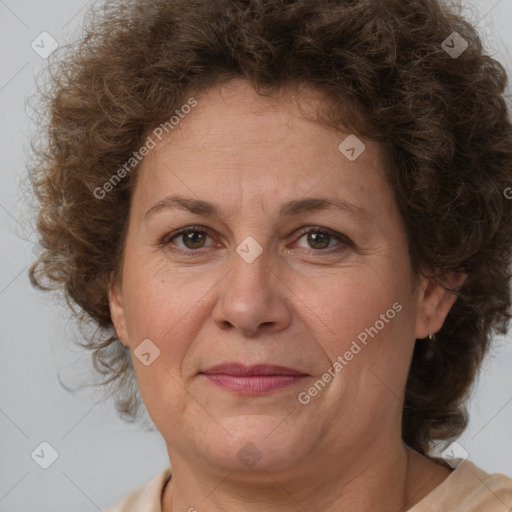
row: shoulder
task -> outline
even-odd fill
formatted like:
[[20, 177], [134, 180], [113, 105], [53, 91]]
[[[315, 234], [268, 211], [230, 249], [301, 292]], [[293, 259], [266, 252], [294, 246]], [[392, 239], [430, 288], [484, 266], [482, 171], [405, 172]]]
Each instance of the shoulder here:
[[161, 498], [164, 487], [171, 476], [171, 467], [168, 466], [155, 475], [152, 479], [145, 484], [137, 488], [126, 495], [120, 500], [106, 509], [104, 512], [132, 512], [136, 510], [151, 512], [161, 512]]
[[454, 512], [458, 511], [471, 512], [501, 512], [512, 509], [512, 479], [502, 474], [496, 473], [491, 474], [487, 473], [468, 460], [466, 460], [456, 469], [437, 487], [417, 504], [408, 511], [411, 512]]

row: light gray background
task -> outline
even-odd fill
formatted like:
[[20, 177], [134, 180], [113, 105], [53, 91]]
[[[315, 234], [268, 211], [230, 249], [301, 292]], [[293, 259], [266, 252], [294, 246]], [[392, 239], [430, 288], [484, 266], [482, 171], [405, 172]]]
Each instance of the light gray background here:
[[[0, 512], [90, 512], [101, 510], [119, 499], [124, 494], [147, 481], [168, 463], [165, 445], [158, 433], [150, 434], [117, 418], [110, 399], [105, 400], [99, 391], [66, 392], [57, 379], [58, 369], [65, 378], [78, 375], [86, 383], [90, 360], [71, 341], [77, 334], [69, 320], [67, 310], [54, 299], [32, 289], [28, 281], [27, 269], [34, 257], [34, 236], [25, 216], [20, 184], [25, 171], [28, 140], [35, 128], [27, 116], [25, 101], [35, 90], [35, 76], [48, 63], [31, 49], [31, 42], [45, 30], [62, 45], [77, 30], [89, 3], [82, 0], [0, 0], [0, 36], [1, 54], [0, 87], [1, 130], [0, 201], [0, 329], [1, 337], [0, 380]], [[512, 343], [510, 337], [496, 340], [495, 347], [485, 363], [470, 404], [471, 422], [459, 441], [467, 450], [471, 460], [488, 472], [502, 472], [512, 477]], [[512, 0], [475, 0], [470, 3], [464, 2], [467, 16], [477, 25], [490, 53], [512, 70]], [[45, 471], [31, 459], [31, 453], [43, 440], [48, 442], [60, 453], [56, 462]]]

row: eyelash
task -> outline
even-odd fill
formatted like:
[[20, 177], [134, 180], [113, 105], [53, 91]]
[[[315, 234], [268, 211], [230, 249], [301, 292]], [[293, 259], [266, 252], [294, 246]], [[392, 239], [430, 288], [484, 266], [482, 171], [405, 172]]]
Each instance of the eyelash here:
[[[327, 235], [338, 240], [341, 244], [327, 249], [305, 249], [317, 253], [325, 253], [329, 254], [340, 251], [343, 248], [338, 246], [340, 245], [345, 246], [354, 247], [353, 243], [349, 238], [342, 234], [326, 228], [311, 226], [313, 227], [304, 228], [300, 231], [298, 236], [297, 241], [301, 239], [304, 235], [311, 233], [315, 233]], [[159, 244], [161, 247], [168, 247], [171, 243], [171, 241], [181, 235], [185, 235], [191, 233], [203, 233], [213, 238], [208, 229], [203, 226], [196, 225], [198, 226], [188, 226], [180, 229], [164, 237]], [[185, 254], [194, 255], [208, 249], [203, 248], [195, 249], [191, 249], [173, 248], [172, 250]]]

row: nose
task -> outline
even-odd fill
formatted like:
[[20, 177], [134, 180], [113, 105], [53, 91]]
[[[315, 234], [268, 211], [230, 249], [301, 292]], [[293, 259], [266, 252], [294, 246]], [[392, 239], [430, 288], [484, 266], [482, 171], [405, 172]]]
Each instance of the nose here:
[[287, 328], [291, 321], [291, 311], [289, 305], [289, 290], [275, 268], [271, 268], [271, 263], [265, 251], [250, 264], [237, 254], [234, 255], [233, 267], [219, 284], [219, 296], [213, 311], [213, 320], [221, 330], [238, 330], [244, 337], [251, 338], [266, 334], [271, 334], [279, 332]]

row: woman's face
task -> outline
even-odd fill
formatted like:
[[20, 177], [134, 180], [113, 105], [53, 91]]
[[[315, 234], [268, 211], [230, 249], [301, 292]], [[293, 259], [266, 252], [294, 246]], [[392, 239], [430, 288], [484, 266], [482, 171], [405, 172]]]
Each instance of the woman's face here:
[[[132, 201], [120, 287], [111, 288], [111, 313], [119, 338], [130, 348], [139, 388], [151, 417], [165, 439], [173, 465], [181, 458], [218, 468], [295, 471], [313, 468], [347, 456], [360, 457], [370, 447], [385, 451], [401, 442], [402, 402], [414, 341], [438, 330], [453, 301], [442, 289], [412, 275], [404, 225], [385, 177], [380, 145], [363, 139], [364, 147], [348, 133], [331, 131], [302, 116], [290, 95], [272, 103], [256, 94], [246, 83], [237, 80], [196, 97], [198, 105], [143, 159]], [[279, 365], [296, 371], [300, 376], [233, 376], [228, 368], [215, 376], [204, 374], [213, 366], [234, 363], [241, 365]], [[301, 102], [306, 111], [322, 99], [312, 93]], [[181, 228], [190, 228], [190, 235], [174, 234]]]

